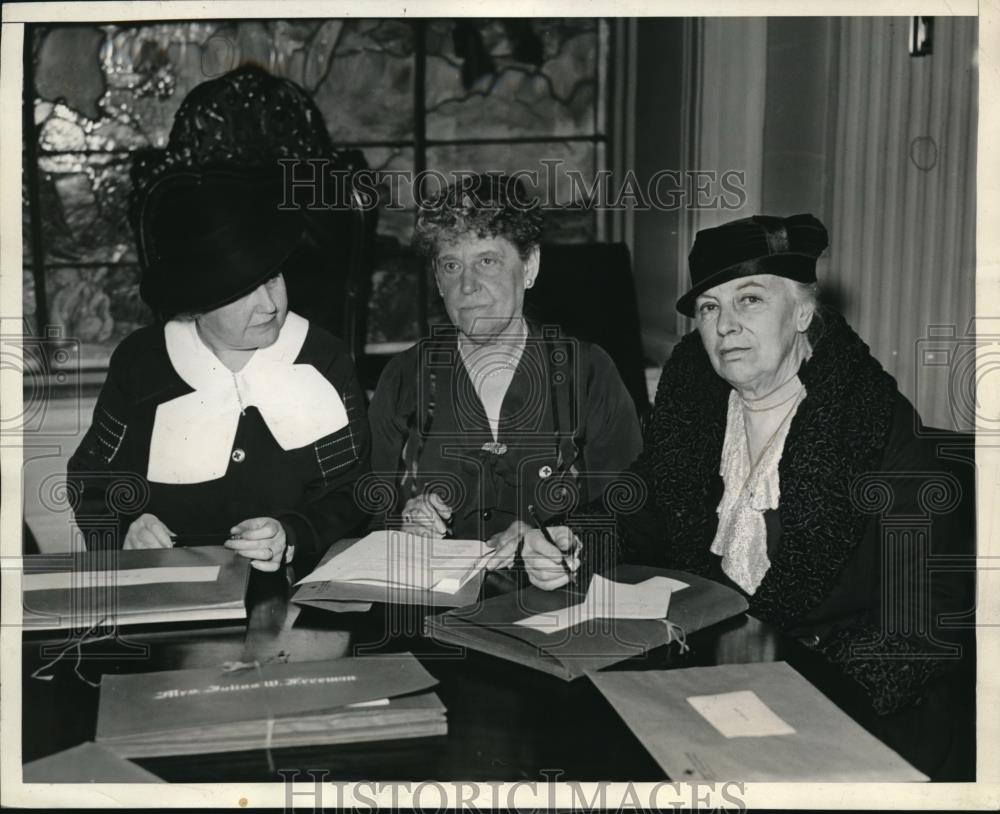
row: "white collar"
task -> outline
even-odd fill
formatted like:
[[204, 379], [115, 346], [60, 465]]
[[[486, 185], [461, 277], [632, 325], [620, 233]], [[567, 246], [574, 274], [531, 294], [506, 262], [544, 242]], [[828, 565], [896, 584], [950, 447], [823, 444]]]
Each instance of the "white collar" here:
[[261, 370], [279, 368], [293, 364], [303, 345], [309, 328], [309, 322], [293, 312], [289, 312], [275, 342], [270, 346], [255, 350], [250, 359], [240, 371], [234, 372], [227, 368], [201, 338], [194, 320], [171, 320], [164, 327], [167, 351], [172, 365], [180, 377], [195, 390], [220, 378], [231, 384], [233, 377], [255, 379]]
[[335, 387], [311, 364], [294, 364], [309, 330], [309, 322], [290, 311], [274, 345], [256, 350], [244, 367], [236, 373], [228, 369], [203, 342], [193, 321], [169, 321], [164, 328], [167, 354], [178, 376], [195, 391], [157, 406], [152, 435], [147, 480], [168, 483], [196, 483], [217, 479], [226, 473], [240, 418], [247, 407], [256, 406], [275, 439], [284, 451], [303, 447], [348, 425], [344, 404]]

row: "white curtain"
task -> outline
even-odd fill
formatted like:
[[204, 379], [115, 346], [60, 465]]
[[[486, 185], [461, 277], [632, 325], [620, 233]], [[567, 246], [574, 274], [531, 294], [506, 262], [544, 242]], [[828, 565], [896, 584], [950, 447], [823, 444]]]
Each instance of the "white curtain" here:
[[831, 245], [828, 264], [820, 270], [821, 282], [838, 290], [847, 318], [918, 409], [927, 425], [954, 429], [971, 429], [974, 365], [963, 367], [974, 345], [965, 338], [975, 310], [975, 268], [977, 83], [975, 61], [978, 21], [971, 17], [936, 17], [932, 56], [911, 57], [908, 52], [908, 18], [839, 18], [838, 66], [830, 227]]
[[[686, 209], [681, 226], [678, 291], [686, 291], [689, 287], [687, 256], [697, 231], [734, 219], [760, 213], [762, 183], [767, 61], [767, 18], [725, 18], [699, 18], [692, 33], [695, 68], [689, 101], [690, 128], [687, 140], [687, 170], [722, 173], [731, 170], [745, 173], [744, 187], [748, 197], [740, 209]], [[689, 321], [678, 314], [677, 333], [682, 335], [691, 329]]]

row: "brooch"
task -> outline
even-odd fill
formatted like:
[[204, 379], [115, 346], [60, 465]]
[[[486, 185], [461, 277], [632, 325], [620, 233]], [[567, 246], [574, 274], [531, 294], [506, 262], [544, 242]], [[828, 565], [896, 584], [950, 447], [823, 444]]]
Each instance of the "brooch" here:
[[481, 450], [498, 456], [503, 455], [507, 452], [507, 447], [504, 443], [491, 442], [487, 442], [482, 445]]

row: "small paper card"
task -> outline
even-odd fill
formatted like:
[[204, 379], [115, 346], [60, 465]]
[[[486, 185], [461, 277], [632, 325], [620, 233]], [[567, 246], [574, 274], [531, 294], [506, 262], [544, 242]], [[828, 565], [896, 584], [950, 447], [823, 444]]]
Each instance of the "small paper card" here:
[[548, 634], [553, 634], [588, 620], [602, 618], [625, 619], [666, 619], [672, 591], [687, 588], [685, 583], [663, 576], [654, 577], [637, 584], [618, 583], [594, 574], [584, 602], [555, 611], [536, 614], [519, 620], [515, 623]]
[[796, 730], [778, 716], [752, 690], [744, 690], [711, 695], [691, 696], [686, 699], [702, 717], [726, 738], [749, 737], [763, 737], [795, 734]]

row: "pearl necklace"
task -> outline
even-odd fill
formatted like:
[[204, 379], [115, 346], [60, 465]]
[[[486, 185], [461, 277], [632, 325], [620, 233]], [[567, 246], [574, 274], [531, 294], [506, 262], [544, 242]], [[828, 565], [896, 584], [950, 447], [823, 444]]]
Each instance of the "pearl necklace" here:
[[[460, 348], [462, 358], [472, 380], [481, 382], [515, 369], [524, 349], [503, 344], [473, 350], [468, 352]], [[503, 357], [499, 362], [496, 358], [497, 356]], [[477, 360], [476, 356], [483, 357]]]
[[759, 413], [768, 412], [789, 402], [798, 397], [804, 387], [800, 386], [788, 397], [772, 405], [758, 408], [751, 407], [746, 401], [741, 398], [743, 409], [748, 412]]
[[[750, 471], [740, 491], [745, 491], [747, 487], [751, 482], [766, 454], [768, 452], [784, 426], [789, 420], [795, 412], [796, 405], [793, 404], [789, 409], [778, 425], [776, 429], [772, 432], [756, 457], [756, 459], [750, 458]], [[749, 439], [747, 439], [747, 451], [750, 457]], [[794, 394], [793, 399], [801, 393], [801, 389]], [[792, 400], [787, 399], [784, 403]]]
[[499, 375], [505, 372], [510, 371], [515, 369], [515, 365], [512, 360], [508, 360], [493, 369], [481, 374], [477, 372], [477, 377], [482, 380], [488, 379]]

